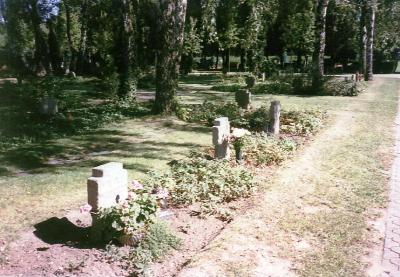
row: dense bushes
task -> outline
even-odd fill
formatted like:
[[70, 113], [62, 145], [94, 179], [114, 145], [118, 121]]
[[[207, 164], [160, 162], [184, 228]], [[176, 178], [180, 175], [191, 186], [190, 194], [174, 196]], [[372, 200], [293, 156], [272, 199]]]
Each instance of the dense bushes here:
[[362, 83], [360, 82], [356, 82], [352, 80], [332, 79], [326, 79], [323, 86], [324, 90], [325, 93], [332, 96], [357, 96], [361, 93], [363, 92], [364, 87]]
[[[250, 89], [253, 94], [290, 94], [299, 95], [303, 94], [310, 95], [320, 95], [343, 96], [356, 96], [363, 91], [363, 82], [356, 82], [352, 80], [328, 77], [324, 78], [322, 90], [314, 91], [312, 84], [312, 79], [310, 75], [303, 74], [293, 75], [275, 76], [262, 83], [257, 84]], [[232, 83], [228, 84], [222, 84], [212, 87], [212, 90], [227, 92], [236, 92], [246, 87], [243, 83]]]
[[[143, 187], [130, 192], [127, 199], [121, 203], [115, 206], [109, 208], [101, 209], [97, 214], [93, 225], [92, 232], [96, 241], [100, 241], [109, 242], [113, 240], [123, 240], [124, 237], [129, 237], [138, 241], [140, 241], [142, 236], [147, 233], [148, 227], [154, 223], [156, 219], [156, 213], [158, 209], [157, 196], [149, 191], [146, 191]], [[134, 242], [130, 242], [130, 244], [134, 244]]]
[[170, 198], [172, 202], [178, 205], [189, 205], [197, 202], [211, 204], [218, 204], [231, 201], [248, 195], [252, 192], [256, 185], [252, 173], [241, 167], [231, 167], [227, 161], [213, 160], [208, 160], [202, 157], [193, 157], [188, 160], [179, 161], [171, 167], [171, 168], [166, 174], [157, 174], [153, 173], [145, 183], [152, 188], [163, 187], [167, 188], [170, 192]]
[[292, 87], [290, 83], [282, 81], [276, 80], [274, 81], [270, 81], [263, 83], [262, 83], [255, 85], [251, 92], [255, 94], [291, 94], [292, 92]]
[[[228, 117], [233, 127], [244, 128], [254, 131], [263, 131], [269, 119], [269, 107], [262, 107], [256, 110], [249, 112], [241, 111], [237, 105], [233, 103], [215, 104], [209, 102], [205, 102], [201, 105], [189, 105], [181, 107], [179, 115], [181, 119], [191, 122], [198, 122], [207, 124], [208, 126], [212, 126], [213, 120], [219, 117]], [[322, 127], [324, 120], [326, 117], [326, 113], [318, 110], [297, 111], [281, 111], [281, 132], [286, 134], [306, 136], [315, 132]]]
[[258, 165], [278, 165], [288, 158], [292, 152], [296, 149], [296, 144], [293, 140], [287, 139], [280, 139], [273, 137], [268, 136], [264, 133], [260, 133], [258, 134], [254, 134], [250, 136], [247, 136], [244, 145], [245, 159], [251, 163]]
[[327, 116], [326, 112], [323, 112], [319, 110], [309, 110], [305, 111], [283, 111], [281, 115], [281, 132], [294, 135], [298, 135], [305, 136], [313, 134], [319, 130], [322, 127]]

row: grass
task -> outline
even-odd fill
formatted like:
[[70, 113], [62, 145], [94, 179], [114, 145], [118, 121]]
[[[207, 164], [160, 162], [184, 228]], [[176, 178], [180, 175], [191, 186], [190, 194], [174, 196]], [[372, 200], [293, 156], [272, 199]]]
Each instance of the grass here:
[[[273, 178], [265, 181], [267, 192], [258, 199], [258, 204], [251, 214], [238, 219], [212, 246], [209, 250], [198, 256], [195, 263], [201, 263], [203, 258], [209, 260], [219, 260], [225, 272], [250, 272], [257, 262], [254, 255], [264, 254], [269, 258], [271, 245], [275, 254], [288, 259], [302, 276], [360, 276], [365, 265], [359, 261], [363, 251], [367, 218], [373, 216], [370, 209], [384, 206], [386, 177], [384, 173], [391, 159], [392, 127], [396, 111], [397, 81], [387, 80], [371, 87], [367, 93], [355, 98], [325, 96], [255, 95], [252, 104], [256, 107], [267, 105], [273, 100], [280, 100], [284, 109], [306, 109], [319, 107], [338, 117], [329, 130], [320, 134], [308, 149], [298, 158], [277, 171]], [[132, 119], [125, 117], [116, 122], [108, 122], [105, 126], [52, 138], [31, 140], [25, 137], [0, 149], [0, 238], [11, 237], [18, 232], [52, 216], [63, 216], [68, 209], [75, 209], [86, 201], [86, 182], [92, 167], [110, 161], [121, 161], [129, 171], [130, 178], [141, 179], [149, 170], [166, 168], [169, 161], [183, 157], [191, 150], [212, 144], [210, 130], [203, 127], [184, 123], [173, 118], [142, 116]], [[186, 103], [201, 103], [205, 100], [218, 102], [235, 101], [232, 94], [209, 90], [213, 76], [199, 77], [200, 86], [196, 86], [196, 76], [180, 82], [180, 100]], [[62, 93], [77, 95], [75, 103], [103, 99], [92, 80], [80, 80]], [[247, 258], [236, 256], [239, 244], [250, 253]], [[304, 241], [310, 247], [301, 251], [296, 248], [299, 241]], [[222, 257], [230, 257], [226, 262]]]
[[218, 270], [219, 274], [228, 276], [240, 272], [246, 276], [253, 272], [267, 272], [272, 269], [284, 276], [290, 276], [290, 269], [294, 269], [298, 276], [363, 276], [367, 266], [362, 256], [370, 246], [368, 241], [371, 237], [369, 221], [377, 218], [379, 208], [385, 207], [387, 192], [387, 173], [392, 159], [393, 145], [393, 128], [397, 105], [398, 81], [384, 81], [379, 80], [358, 98], [338, 98], [333, 102], [327, 103], [325, 97], [305, 98], [290, 98], [289, 104], [296, 106], [296, 102], [307, 106], [316, 104], [326, 106], [337, 116], [331, 127], [318, 135], [314, 142], [296, 159], [279, 169], [273, 177], [265, 180], [266, 192], [256, 198], [256, 208], [246, 215], [239, 218], [204, 252], [195, 257], [189, 268], [195, 270], [213, 272]]

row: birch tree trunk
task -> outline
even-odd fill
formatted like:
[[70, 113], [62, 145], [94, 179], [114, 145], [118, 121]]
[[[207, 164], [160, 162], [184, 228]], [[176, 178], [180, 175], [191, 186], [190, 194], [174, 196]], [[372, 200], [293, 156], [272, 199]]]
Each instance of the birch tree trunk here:
[[366, 41], [366, 70], [364, 74], [365, 80], [366, 81], [372, 81], [373, 79], [373, 51], [374, 45], [375, 23], [375, 16], [376, 4], [376, 0], [368, 0], [367, 6], [366, 21], [366, 28], [367, 32]]
[[326, 42], [326, 19], [327, 11], [329, 0], [316, 0], [315, 15], [315, 40], [313, 58], [313, 88], [317, 90], [321, 87], [322, 83], [322, 79], [324, 74], [324, 61]]
[[180, 58], [184, 35], [184, 29], [187, 4], [187, 0], [159, 0], [161, 13], [160, 24], [160, 48], [158, 51], [158, 55], [156, 69], [156, 95], [154, 107], [154, 112], [167, 114], [172, 113], [174, 108], [176, 91], [178, 83]]

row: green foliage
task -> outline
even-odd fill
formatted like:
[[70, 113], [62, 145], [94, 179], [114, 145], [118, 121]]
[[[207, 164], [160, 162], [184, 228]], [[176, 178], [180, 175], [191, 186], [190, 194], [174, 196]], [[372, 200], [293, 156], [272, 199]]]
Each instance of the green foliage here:
[[357, 96], [364, 91], [364, 86], [362, 82], [358, 82], [351, 80], [344, 80], [336, 78], [332, 79], [327, 79], [324, 83], [323, 89], [326, 94], [334, 96]]
[[253, 88], [255, 86], [256, 82], [256, 77], [254, 75], [250, 74], [249, 76], [246, 76], [245, 81], [248, 89], [249, 88]]
[[[20, 138], [31, 141], [61, 137], [66, 135], [77, 134], [90, 131], [100, 127], [107, 123], [120, 120], [124, 118], [128, 118], [145, 115], [150, 113], [150, 107], [145, 105], [141, 105], [132, 100], [116, 101], [101, 101], [95, 104], [90, 103], [88, 99], [91, 97], [91, 93], [96, 93], [97, 97], [102, 96], [109, 97], [109, 94], [96, 91], [96, 85], [102, 90], [102, 86], [97, 83], [92, 84], [88, 81], [83, 81], [77, 78], [73, 80], [61, 78], [47, 78], [38, 82], [28, 83], [21, 85], [17, 85], [9, 83], [5, 84], [0, 95], [0, 108], [2, 112], [0, 116], [0, 133], [3, 139], [12, 140], [17, 140]], [[58, 101], [59, 113], [54, 116], [44, 116], [39, 113], [39, 105], [41, 97], [46, 95], [50, 96]]]
[[144, 240], [141, 241], [136, 247], [132, 249], [129, 256], [130, 262], [133, 267], [136, 274], [145, 274], [147, 268], [149, 264], [165, 256], [172, 249], [178, 249], [181, 245], [181, 240], [178, 238], [169, 230], [167, 225], [163, 222], [157, 221], [156, 223], [151, 225]]
[[261, 133], [250, 136], [246, 136], [246, 141], [244, 147], [245, 159], [250, 162], [258, 166], [263, 165], [263, 166], [278, 165], [288, 158], [292, 152], [296, 149], [296, 144], [293, 140], [287, 139], [281, 140], [274, 137], [269, 136], [264, 133]]
[[326, 112], [323, 112], [319, 110], [309, 110], [307, 111], [283, 111], [281, 114], [281, 132], [284, 133], [295, 135], [307, 136], [315, 133], [322, 127], [327, 116]]
[[188, 105], [181, 107], [180, 112], [178, 115], [181, 119], [190, 122], [201, 122], [205, 123], [210, 126], [212, 126], [214, 120], [219, 117], [228, 117], [232, 121], [241, 120], [241, 112], [239, 108], [236, 103], [229, 102], [221, 105], [210, 102], [205, 101], [202, 105]]
[[249, 129], [257, 131], [264, 131], [265, 129], [266, 123], [269, 122], [269, 115], [270, 117], [269, 108], [264, 106], [256, 110], [247, 116], [248, 124]]
[[[214, 120], [219, 117], [228, 117], [232, 127], [245, 128], [255, 131], [264, 131], [269, 119], [269, 107], [264, 106], [251, 112], [243, 113], [235, 103], [216, 104], [209, 102], [205, 102], [201, 105], [188, 105], [180, 107], [180, 112], [178, 115], [181, 119], [190, 122], [200, 122], [212, 126]], [[294, 111], [281, 111], [281, 132], [284, 133], [293, 135], [306, 136], [316, 132], [321, 128], [327, 116], [326, 112], [315, 109], [316, 110]]]
[[276, 80], [278, 81], [270, 81], [268, 82], [255, 85], [253, 89], [250, 91], [255, 94], [291, 94], [293, 90], [292, 89], [292, 85], [289, 83], [280, 81]]
[[236, 92], [240, 90], [245, 88], [245, 86], [241, 84], [222, 84], [214, 86], [210, 89], [212, 90], [224, 92]]
[[188, 160], [179, 161], [171, 167], [170, 171], [164, 174], [152, 174], [146, 182], [150, 187], [157, 187], [159, 186], [168, 188], [171, 193], [171, 200], [174, 204], [181, 205], [188, 205], [198, 203], [218, 204], [232, 201], [236, 199], [250, 195], [255, 188], [256, 184], [252, 173], [241, 167], [231, 167], [227, 161], [213, 160], [208, 160], [201, 157], [193, 157]]
[[140, 237], [141, 235], [145, 234], [148, 227], [155, 222], [158, 207], [156, 195], [144, 190], [136, 190], [130, 193], [127, 200], [123, 201], [118, 205], [108, 208], [100, 209], [95, 218], [93, 226], [93, 234], [96, 241], [107, 242], [114, 240], [119, 240], [124, 235], [133, 236], [135, 235]]

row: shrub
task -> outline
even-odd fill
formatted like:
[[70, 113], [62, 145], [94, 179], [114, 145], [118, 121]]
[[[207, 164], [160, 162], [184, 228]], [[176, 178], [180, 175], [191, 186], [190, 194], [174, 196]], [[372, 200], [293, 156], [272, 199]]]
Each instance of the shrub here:
[[251, 91], [255, 94], [291, 94], [292, 92], [292, 87], [290, 83], [276, 80], [277, 81], [271, 81], [264, 83], [258, 84], [253, 87]]
[[202, 105], [192, 105], [180, 106], [179, 111], [176, 115], [181, 119], [190, 122], [201, 122], [205, 123], [210, 126], [212, 126], [214, 120], [219, 117], [229, 117], [230, 121], [237, 122], [239, 125], [242, 118], [242, 115], [240, 110], [236, 103], [229, 102], [222, 104], [213, 103], [205, 101]]
[[278, 165], [288, 158], [288, 157], [296, 148], [296, 143], [290, 139], [286, 139], [282, 140], [272, 137], [268, 136], [264, 133], [260, 133], [251, 136], [247, 136], [244, 148], [245, 155], [245, 159], [257, 165]]
[[136, 247], [132, 249], [129, 256], [130, 262], [133, 267], [136, 274], [140, 274], [145, 272], [148, 265], [153, 262], [163, 257], [172, 249], [178, 249], [181, 245], [181, 240], [172, 233], [171, 232], [165, 223], [157, 221], [156, 223], [150, 226], [147, 234], [144, 240], [141, 241]]
[[171, 167], [170, 171], [164, 174], [157, 174], [153, 173], [146, 182], [149, 186], [155, 188], [159, 186], [168, 188], [171, 193], [171, 200], [174, 204], [181, 205], [189, 205], [197, 202], [218, 204], [231, 201], [248, 195], [252, 192], [256, 185], [253, 175], [242, 167], [231, 167], [227, 161], [209, 160], [199, 157], [194, 157], [185, 161], [179, 161]]
[[253, 88], [255, 86], [256, 82], [256, 77], [252, 75], [250, 75], [246, 77], [245, 80], [247, 87], [248, 88]]
[[298, 75], [293, 77], [292, 81], [292, 85], [293, 93], [296, 94], [311, 94], [312, 92], [312, 82], [311, 75], [307, 74], [305, 75]]
[[211, 90], [225, 92], [236, 92], [240, 90], [245, 88], [245, 86], [241, 84], [222, 84], [211, 87]]
[[324, 93], [329, 95], [336, 96], [357, 96], [361, 93], [363, 92], [364, 88], [362, 83], [360, 82], [356, 82], [352, 80], [345, 80], [337, 78], [332, 78], [334, 79], [329, 79], [325, 80], [323, 87], [324, 91]]
[[145, 233], [146, 233], [149, 226], [155, 222], [156, 217], [156, 213], [158, 209], [157, 199], [155, 195], [143, 189], [139, 189], [129, 193], [128, 199], [118, 205], [107, 208], [100, 209], [98, 213], [96, 214], [92, 232], [94, 240], [100, 242], [109, 242], [113, 240], [120, 240], [124, 235], [129, 236], [136, 237], [138, 242]]
[[261, 107], [250, 114], [247, 115], [248, 124], [249, 128], [250, 129], [254, 131], [262, 131], [264, 130], [266, 125], [269, 120], [269, 108], [265, 106]]
[[[235, 103], [227, 103], [220, 105], [209, 102], [205, 102], [201, 105], [188, 105], [184, 107], [181, 107], [178, 116], [183, 120], [190, 122], [201, 122], [207, 124], [208, 126], [212, 126], [214, 119], [220, 117], [228, 117], [232, 127], [245, 128], [255, 131], [263, 131], [265, 128], [269, 121], [269, 107], [264, 106], [250, 113], [243, 113]], [[281, 132], [285, 134], [306, 136], [316, 132], [321, 128], [326, 118], [326, 113], [318, 110], [307, 110], [303, 111], [281, 111]]]
[[326, 112], [322, 112], [318, 110], [309, 110], [307, 111], [283, 111], [281, 114], [281, 132], [293, 135], [300, 135], [305, 136], [313, 134], [319, 130], [323, 126], [324, 120], [327, 117]]

